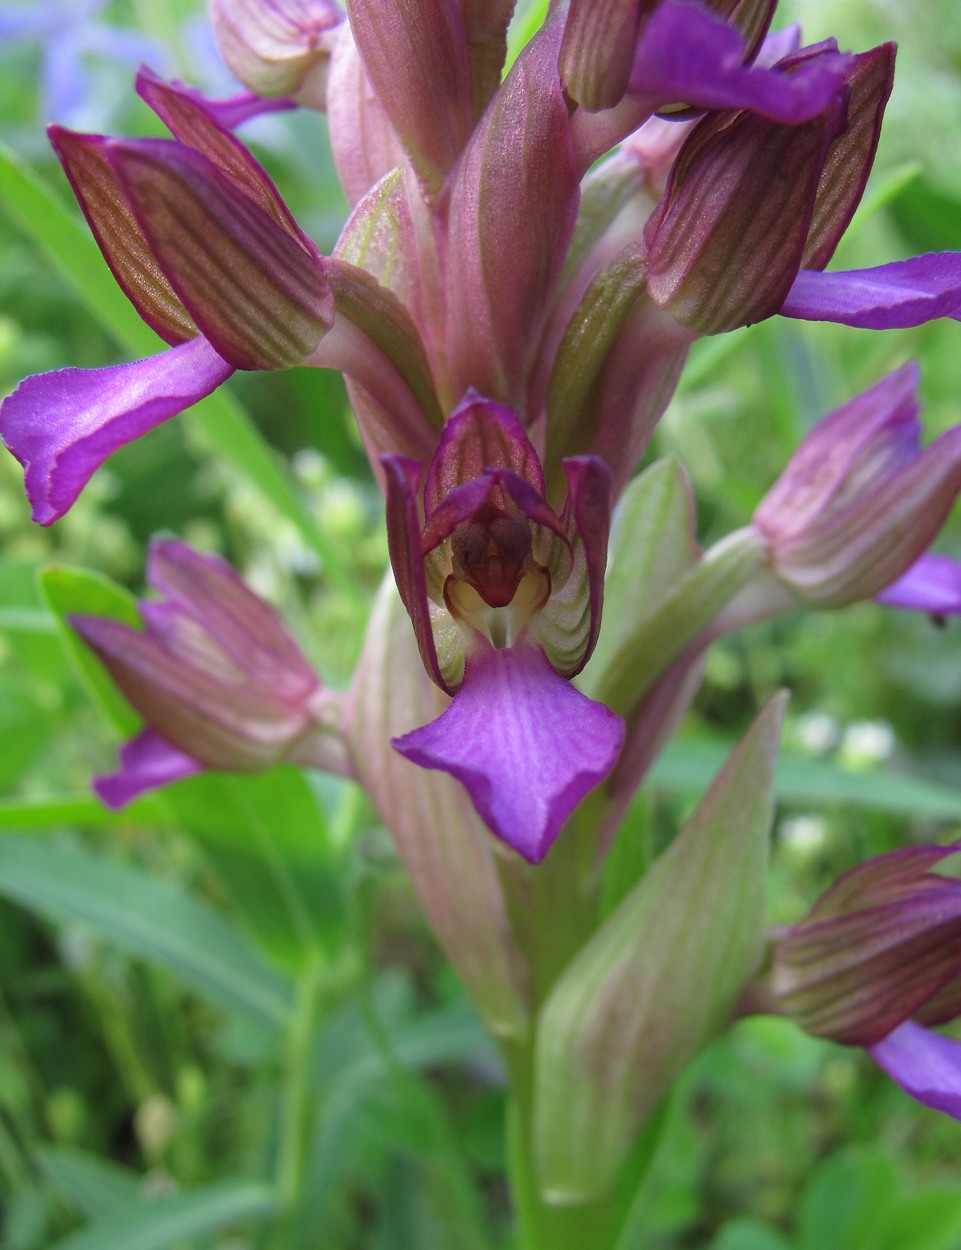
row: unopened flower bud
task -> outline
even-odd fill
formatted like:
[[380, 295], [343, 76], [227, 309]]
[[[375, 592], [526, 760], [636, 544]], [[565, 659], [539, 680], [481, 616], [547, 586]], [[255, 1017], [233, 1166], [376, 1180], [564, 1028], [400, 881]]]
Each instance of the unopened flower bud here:
[[343, 21], [343, 14], [334, 0], [273, 0], [268, 4], [252, 0], [209, 0], [209, 14], [214, 35], [223, 58], [238, 80], [262, 97], [289, 96], [310, 107], [320, 108], [324, 105], [331, 33]]
[[852, 1045], [873, 1046], [912, 1016], [934, 1024], [946, 1019], [942, 1011], [930, 1010], [939, 996], [956, 1004], [957, 986], [945, 993], [961, 972], [961, 882], [933, 871], [958, 849], [957, 845], [908, 848], [870, 859], [844, 874], [797, 925], [792, 926], [776, 946], [772, 983], [781, 1007], [809, 1033]]
[[921, 451], [916, 367], [911, 361], [821, 420], [811, 431], [754, 514], [753, 526], [768, 543], [770, 570], [779, 583], [800, 600], [826, 607], [838, 607], [875, 595], [891, 583], [924, 552], [941, 527], [961, 486], [961, 426], [950, 430]]
[[98, 780], [97, 790], [110, 806], [120, 806], [151, 786], [203, 768], [253, 772], [283, 761], [347, 772], [345, 750], [339, 736], [339, 696], [325, 689], [273, 608], [253, 592], [216, 556], [198, 554], [180, 542], [164, 540], [152, 544], [147, 579], [165, 597], [140, 603], [143, 632], [112, 619], [77, 615], [70, 622], [100, 659], [126, 698], [145, 719], [148, 729], [124, 749], [120, 772]]

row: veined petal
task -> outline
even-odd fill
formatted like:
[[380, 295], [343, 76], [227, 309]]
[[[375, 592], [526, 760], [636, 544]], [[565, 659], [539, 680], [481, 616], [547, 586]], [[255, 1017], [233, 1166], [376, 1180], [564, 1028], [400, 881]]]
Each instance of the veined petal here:
[[916, 1101], [961, 1120], [961, 1042], [935, 1033], [907, 1020], [880, 1042], [870, 1047], [868, 1051], [879, 1066]]
[[875, 596], [876, 601], [891, 607], [916, 610], [936, 615], [951, 615], [961, 613], [961, 562], [944, 555], [929, 553], [920, 557], [898, 578]]
[[213, 161], [182, 143], [166, 140], [110, 141], [110, 160], [161, 268], [198, 325], [220, 354], [237, 368], [256, 369], [286, 368], [303, 362], [333, 323], [334, 301], [319, 254], [251, 197]]
[[93, 789], [107, 807], [116, 810], [125, 806], [143, 793], [203, 771], [202, 766], [169, 744], [151, 729], [147, 729], [121, 747], [119, 753], [120, 766], [116, 772], [96, 777], [93, 782]]
[[520, 644], [507, 650], [479, 646], [467, 658], [463, 685], [445, 712], [432, 723], [391, 741], [395, 749], [419, 766], [448, 772], [465, 784], [476, 808], [493, 832], [533, 864], [543, 859], [568, 816], [584, 796], [610, 772], [625, 736], [623, 721], [601, 704], [593, 702], [556, 674], [541, 649]]
[[148, 359], [94, 370], [70, 368], [26, 378], [0, 406], [0, 433], [6, 446], [25, 468], [25, 486], [37, 523], [48, 525], [68, 511], [93, 473], [111, 453], [209, 394], [235, 371], [201, 336]]
[[175, 345], [191, 338], [197, 333], [196, 325], [157, 263], [149, 244], [125, 196], [109, 157], [109, 141], [105, 136], [80, 134], [52, 125], [48, 130], [48, 137], [100, 249], [116, 280], [145, 322], [168, 344]]
[[799, 273], [779, 311], [781, 315], [797, 319], [835, 322], [849, 326], [879, 330], [914, 327], [944, 316], [961, 319], [961, 251], [928, 254], [861, 270], [825, 272], [804, 269]]
[[143, 66], [136, 79], [137, 92], [164, 123], [177, 140], [207, 158], [293, 237], [305, 242], [305, 237], [297, 226], [272, 180], [247, 147], [231, 133], [219, 116], [215, 105], [199, 92], [180, 83], [166, 81]]

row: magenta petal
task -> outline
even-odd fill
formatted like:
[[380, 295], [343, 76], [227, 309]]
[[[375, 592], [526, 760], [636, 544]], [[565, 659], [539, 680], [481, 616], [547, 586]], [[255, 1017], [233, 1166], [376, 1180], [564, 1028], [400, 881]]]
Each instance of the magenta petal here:
[[797, 319], [835, 322], [850, 326], [878, 330], [914, 327], [944, 316], [957, 316], [961, 300], [961, 251], [928, 254], [868, 269], [834, 272], [801, 269], [780, 311], [780, 315]]
[[592, 701], [556, 673], [540, 649], [521, 645], [510, 649], [479, 648], [468, 656], [463, 684], [444, 713], [432, 723], [391, 741], [395, 749], [419, 766], [448, 772], [465, 784], [477, 810], [492, 830], [531, 863], [539, 863], [546, 853], [569, 815], [590, 789], [607, 776], [620, 751], [624, 735], [624, 721], [604, 706]]
[[104, 804], [114, 810], [122, 808], [145, 792], [171, 783], [202, 771], [202, 767], [192, 759], [169, 744], [150, 729], [147, 729], [121, 747], [119, 752], [120, 768], [114, 773], [97, 777], [93, 783], [93, 789]]
[[943, 1112], [957, 1119], [961, 1119], [961, 1042], [940, 1035], [909, 1021], [898, 1027], [879, 1043], [869, 1048], [869, 1053], [882, 1069], [913, 1098], [924, 1105]]
[[44, 526], [60, 518], [72, 505], [91, 476], [111, 453], [209, 394], [234, 371], [201, 336], [142, 361], [90, 370], [71, 368], [29, 377], [0, 405], [0, 433], [6, 446], [24, 467], [26, 489], [35, 520]]
[[891, 607], [910, 609], [937, 615], [961, 614], [961, 562], [950, 557], [938, 554], [927, 554], [920, 557], [897, 579], [875, 596], [876, 601]]
[[728, 23], [696, 4], [672, 0], [664, 0], [649, 20], [637, 48], [630, 84], [630, 92], [656, 107], [679, 102], [706, 109], [747, 109], [776, 121], [795, 124], [812, 119], [826, 109], [843, 82], [843, 71], [848, 59], [842, 53], [809, 66], [803, 65], [788, 75], [762, 66], [745, 67], [746, 48], [742, 37]]

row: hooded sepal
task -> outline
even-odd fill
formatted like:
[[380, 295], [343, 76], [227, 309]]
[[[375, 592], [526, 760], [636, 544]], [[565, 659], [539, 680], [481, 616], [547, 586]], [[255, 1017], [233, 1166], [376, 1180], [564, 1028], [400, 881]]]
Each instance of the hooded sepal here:
[[[844, 125], [844, 109], [834, 101], [819, 116], [798, 125], [776, 123], [748, 111], [709, 115], [696, 126], [681, 148], [662, 199], [644, 228], [648, 256], [647, 290], [652, 300], [683, 324], [702, 334], [719, 333], [764, 319], [780, 310], [800, 267], [808, 237], [823, 168], [831, 145]], [[792, 170], [791, 178], [782, 177], [786, 167]]]
[[520, 644], [501, 650], [480, 642], [467, 656], [463, 682], [447, 710], [433, 722], [392, 741], [394, 749], [423, 768], [446, 771], [465, 785], [478, 812], [493, 832], [532, 864], [541, 862], [570, 814], [585, 795], [606, 776], [615, 761], [623, 739], [623, 722], [602, 705], [592, 702], [557, 674], [539, 646]]
[[[74, 615], [69, 623], [99, 658], [119, 688], [157, 737], [202, 768], [256, 772], [282, 761], [306, 763], [340, 772], [347, 771], [346, 755], [339, 734], [340, 709], [336, 698], [327, 693], [273, 608], [257, 596], [217, 556], [201, 555], [173, 539], [153, 543], [148, 566], [148, 581], [164, 597], [140, 603], [143, 631], [115, 619]], [[123, 759], [121, 774], [131, 767], [140, 772], [141, 750], [132, 747], [131, 763]]]
[[392, 835], [435, 934], [494, 1036], [521, 1037], [527, 1032], [529, 1007], [524, 965], [511, 930], [495, 860], [495, 844], [464, 797], [461, 787], [452, 778], [415, 767], [389, 746], [389, 739], [438, 714], [446, 701], [418, 661], [408, 620], [388, 574], [377, 597], [348, 699], [346, 722], [356, 775]]
[[765, 707], [676, 838], [564, 971], [543, 1007], [538, 1026], [535, 1071], [534, 1147], [542, 1192], [548, 1201], [570, 1203], [592, 1201], [610, 1191], [639, 1131], [683, 1066], [725, 1026], [743, 984], [757, 965], [762, 947], [765, 878], [771, 817], [773, 770], [784, 698], [778, 695]]
[[[893, 84], [896, 47], [889, 42], [852, 57], [844, 76], [848, 92], [846, 125], [831, 146], [822, 169], [802, 263], [804, 268], [820, 270], [829, 262], [860, 201], [874, 161], [884, 112]], [[794, 59], [789, 57], [784, 64], [792, 64]]]
[[200, 336], [151, 358], [93, 370], [70, 368], [26, 378], [0, 406], [0, 433], [6, 446], [25, 468], [25, 485], [35, 521], [46, 526], [59, 518], [71, 507], [95, 470], [115, 451], [211, 393], [235, 370]]
[[259, 95], [264, 97], [293, 96], [310, 107], [323, 107], [332, 30], [343, 21], [343, 13], [333, 0], [273, 0], [268, 5], [254, 0], [209, 0], [208, 11], [215, 39], [224, 60], [237, 79]]
[[104, 136], [79, 134], [58, 126], [49, 126], [48, 136], [97, 243], [114, 277], [143, 320], [168, 344], [175, 345], [194, 337], [198, 331], [195, 323], [167, 278], [158, 267], [151, 248], [129, 204], [110, 158], [110, 140]]
[[334, 303], [320, 256], [303, 239], [247, 194], [242, 185], [205, 156], [179, 142], [163, 140], [113, 141], [109, 145], [110, 159], [152, 251], [174, 290], [215, 349], [237, 369], [281, 369], [304, 362], [333, 323]]
[[961, 971], [961, 882], [937, 873], [938, 864], [959, 850], [954, 845], [904, 849], [871, 859], [846, 872], [797, 924], [792, 925], [776, 944], [771, 982], [781, 1008], [808, 1032], [850, 1045], [872, 1046], [917, 1012]]

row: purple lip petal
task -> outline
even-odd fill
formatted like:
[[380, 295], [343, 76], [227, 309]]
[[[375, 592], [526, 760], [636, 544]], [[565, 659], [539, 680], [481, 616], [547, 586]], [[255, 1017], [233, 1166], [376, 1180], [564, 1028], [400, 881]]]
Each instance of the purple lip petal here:
[[35, 521], [46, 526], [59, 518], [70, 508], [93, 473], [111, 453], [211, 393], [234, 372], [202, 336], [144, 360], [91, 370], [70, 368], [26, 378], [0, 406], [0, 433], [6, 446], [24, 467], [26, 488]]
[[961, 562], [947, 556], [931, 553], [922, 556], [899, 577], [875, 597], [876, 601], [891, 607], [921, 611], [937, 615], [961, 614]]
[[496, 835], [534, 864], [544, 858], [566, 819], [583, 797], [610, 772], [623, 743], [624, 725], [620, 717], [589, 699], [556, 674], [541, 649], [519, 645], [507, 650], [479, 649], [467, 657], [464, 683], [447, 710], [433, 722], [391, 742], [395, 749], [419, 766], [448, 772], [465, 784], [478, 811]]
[[164, 786], [202, 771], [201, 766], [189, 757], [170, 745], [151, 730], [147, 729], [121, 747], [119, 752], [120, 766], [115, 773], [99, 776], [93, 781], [93, 788], [104, 804], [114, 810], [120, 809], [147, 791]]
[[946, 315], [959, 319], [961, 303], [961, 251], [928, 254], [867, 269], [833, 272], [801, 270], [780, 310], [780, 315], [797, 319], [835, 322], [854, 327], [878, 330], [916, 327]]
[[639, 42], [630, 81], [630, 90], [655, 107], [682, 102], [701, 109], [749, 109], [771, 119], [791, 124], [810, 120], [826, 108], [842, 84], [843, 70], [849, 59], [841, 54], [788, 75], [760, 67], [744, 67], [745, 43], [741, 36], [722, 19], [712, 15], [696, 4], [665, 0], [652, 16]]
[[961, 1042], [941, 1036], [909, 1021], [901, 1025], [880, 1042], [869, 1048], [869, 1053], [882, 1069], [913, 1098], [924, 1105], [943, 1112], [957, 1119], [961, 1119]]

